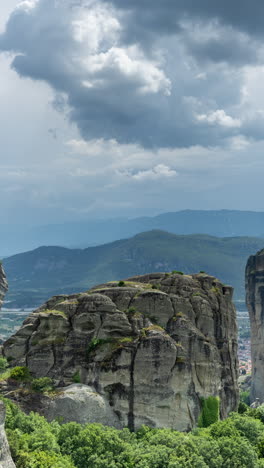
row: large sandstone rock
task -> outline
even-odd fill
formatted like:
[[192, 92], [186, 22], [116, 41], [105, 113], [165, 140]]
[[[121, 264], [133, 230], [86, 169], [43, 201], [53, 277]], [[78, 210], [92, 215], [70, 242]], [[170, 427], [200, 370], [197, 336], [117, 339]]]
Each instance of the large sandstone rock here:
[[[179, 430], [189, 430], [195, 426], [200, 412], [200, 398], [212, 395], [221, 397], [221, 416], [225, 417], [231, 411], [236, 409], [238, 400], [237, 373], [238, 375], [236, 314], [232, 301], [232, 288], [223, 285], [215, 278], [205, 274], [189, 275], [154, 273], [125, 280], [125, 284], [114, 282], [99, 286], [83, 294], [54, 297], [30, 315], [17, 333], [5, 342], [3, 352], [13, 365], [27, 365], [35, 377], [51, 376], [59, 387], [66, 387], [52, 403], [45, 404], [43, 410], [50, 417], [54, 415], [65, 417], [69, 410], [70, 418], [81, 422], [88, 421], [102, 422], [119, 427], [127, 426], [133, 430], [144, 424], [154, 427], [169, 427]], [[79, 380], [82, 385], [68, 388], [72, 383]]]
[[257, 397], [262, 404], [264, 401], [264, 249], [255, 255], [250, 257], [248, 260], [246, 268], [246, 301], [250, 317], [251, 331], [251, 348], [252, 368], [251, 391], [251, 401], [254, 402]]

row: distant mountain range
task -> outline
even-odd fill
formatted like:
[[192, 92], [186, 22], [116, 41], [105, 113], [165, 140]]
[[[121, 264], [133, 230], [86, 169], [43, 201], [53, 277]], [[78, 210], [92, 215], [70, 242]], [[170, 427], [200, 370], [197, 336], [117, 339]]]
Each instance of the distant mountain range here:
[[82, 248], [111, 242], [133, 236], [138, 233], [156, 229], [164, 230], [176, 234], [208, 234], [214, 236], [224, 237], [245, 236], [264, 237], [264, 212], [222, 210], [218, 211], [200, 211], [186, 210], [177, 212], [167, 213], [152, 217], [144, 217], [132, 219], [118, 218], [120, 219], [91, 220], [80, 222], [72, 222], [63, 224], [40, 226], [28, 229], [20, 226], [12, 226], [0, 225], [0, 258], [36, 248], [42, 245], [58, 245], [73, 248]]
[[138, 234], [131, 238], [117, 241], [103, 245], [84, 249], [69, 249], [61, 247], [41, 247], [34, 250], [4, 259], [4, 265], [9, 283], [9, 292], [7, 296], [9, 306], [28, 307], [38, 305], [52, 295], [57, 294], [84, 291], [94, 285], [107, 281], [123, 279], [129, 276], [150, 272], [178, 270], [188, 274], [201, 271], [205, 271], [217, 277], [222, 281], [235, 287], [235, 299], [244, 299], [244, 270], [248, 256], [264, 247], [264, 239], [248, 237], [219, 238], [207, 235], [178, 235], [158, 230]]

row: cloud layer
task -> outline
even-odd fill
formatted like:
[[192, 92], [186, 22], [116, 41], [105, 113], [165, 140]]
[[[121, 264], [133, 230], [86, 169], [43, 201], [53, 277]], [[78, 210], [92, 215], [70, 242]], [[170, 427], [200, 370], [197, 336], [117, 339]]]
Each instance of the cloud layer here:
[[1, 99], [0, 136], [6, 153], [0, 160], [0, 209], [24, 218], [26, 209], [29, 218], [57, 219], [59, 212], [63, 220], [69, 216], [139, 214], [185, 208], [200, 208], [229, 207], [256, 208], [257, 188], [255, 182], [248, 195], [244, 189], [248, 177], [259, 181], [262, 164], [264, 117], [264, 94], [262, 88], [264, 76], [263, 20], [264, 5], [261, 0], [220, 1], [208, 0], [136, 0], [132, 2], [117, 0], [26, 0], [15, 4], [0, 38]]
[[149, 2], [135, 0], [132, 7], [128, 2], [89, 0], [81, 2], [46, 0], [26, 0], [19, 4], [10, 17], [5, 32], [0, 37], [0, 49], [15, 54], [12, 65], [19, 75], [48, 83], [57, 95], [55, 102], [62, 101], [68, 110], [68, 117], [77, 124], [83, 138], [113, 138], [122, 143], [140, 143], [143, 147], [185, 146], [199, 144], [206, 146], [225, 144], [225, 139], [248, 131], [255, 113], [249, 114], [243, 100], [242, 91], [245, 85], [245, 67], [260, 67], [262, 55], [261, 30], [251, 27], [251, 21], [256, 22], [263, 9], [260, 2], [255, 2], [258, 8], [248, 8], [246, 2], [242, 2], [242, 14], [234, 15], [230, 6], [225, 8], [225, 2], [192, 1], [152, 1], [150, 10]]

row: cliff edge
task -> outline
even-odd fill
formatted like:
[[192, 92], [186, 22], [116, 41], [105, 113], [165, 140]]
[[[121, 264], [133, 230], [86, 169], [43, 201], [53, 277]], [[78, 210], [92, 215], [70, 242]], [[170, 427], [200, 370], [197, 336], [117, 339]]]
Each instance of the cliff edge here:
[[101, 285], [83, 294], [53, 297], [26, 319], [19, 331], [3, 344], [3, 354], [14, 366], [26, 365], [34, 377], [50, 376], [60, 390], [57, 397], [52, 399], [44, 398], [41, 411], [50, 419], [60, 416], [66, 421], [73, 420], [80, 422], [99, 422], [117, 427], [129, 427], [132, 431], [144, 424], [154, 427], [168, 427], [179, 430], [189, 430], [196, 426], [201, 407], [201, 398], [213, 395], [219, 397], [221, 402], [221, 418], [237, 408], [238, 398], [237, 378], [238, 374], [236, 313], [232, 301], [232, 288], [224, 285], [215, 278], [206, 274], [184, 275], [177, 273], [155, 273]]

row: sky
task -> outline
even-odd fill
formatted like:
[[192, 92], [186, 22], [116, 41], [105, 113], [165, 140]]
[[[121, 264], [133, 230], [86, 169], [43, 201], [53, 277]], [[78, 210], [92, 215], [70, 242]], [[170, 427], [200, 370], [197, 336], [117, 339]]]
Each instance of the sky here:
[[132, 217], [186, 209], [232, 209], [264, 211], [264, 158], [264, 29], [263, 25], [264, 5], [263, 0], [161, 0], [58, 0], [1, 0], [0, 7], [0, 206], [2, 224], [44, 224], [93, 218]]

